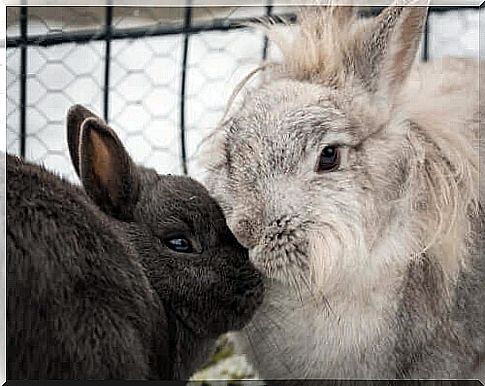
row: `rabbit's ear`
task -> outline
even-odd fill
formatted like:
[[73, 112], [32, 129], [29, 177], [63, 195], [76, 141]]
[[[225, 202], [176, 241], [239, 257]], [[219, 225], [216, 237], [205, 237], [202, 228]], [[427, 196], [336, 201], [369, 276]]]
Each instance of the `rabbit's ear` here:
[[95, 114], [81, 105], [73, 105], [69, 110], [67, 114], [67, 139], [70, 157], [73, 165], [78, 177], [80, 177], [79, 168], [79, 144], [80, 138], [81, 126], [86, 119], [90, 117], [97, 117]]
[[84, 120], [81, 126], [79, 149], [79, 172], [81, 181], [87, 193], [104, 212], [118, 219], [128, 221], [132, 219], [134, 208], [138, 200], [139, 192], [139, 181], [137, 168], [113, 130], [107, 126], [105, 122], [98, 118], [91, 117]]
[[[406, 79], [413, 65], [422, 35], [427, 15], [427, 0], [410, 1], [414, 6], [390, 6], [383, 10], [372, 22], [364, 25], [364, 38], [360, 48], [364, 51], [358, 55], [357, 66], [358, 71], [371, 90], [386, 98], [392, 98]], [[419, 4], [424, 6], [415, 6]]]

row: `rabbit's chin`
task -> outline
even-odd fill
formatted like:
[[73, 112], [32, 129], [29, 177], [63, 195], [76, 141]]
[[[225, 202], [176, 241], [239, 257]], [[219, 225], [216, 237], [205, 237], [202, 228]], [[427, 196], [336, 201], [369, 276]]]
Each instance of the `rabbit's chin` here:
[[220, 335], [229, 331], [240, 331], [251, 319], [258, 306], [262, 303], [262, 297], [258, 297], [259, 300], [250, 300], [244, 304], [244, 300], [238, 300], [237, 310], [232, 307], [223, 309], [222, 308], [211, 312], [210, 320], [197, 319], [196, 317], [193, 317], [193, 312], [182, 309], [176, 310], [172, 309], [172, 313], [175, 317], [179, 325], [186, 331], [199, 338], [205, 339], [208, 338], [216, 338]]
[[244, 273], [240, 273], [238, 277], [230, 277], [230, 286], [226, 287], [226, 292], [221, 296], [220, 292], [206, 293], [205, 298], [212, 303], [203, 305], [198, 297], [193, 303], [186, 298], [185, 301], [169, 304], [170, 311], [176, 318], [180, 326], [194, 335], [200, 338], [215, 338], [223, 333], [240, 330], [249, 322], [259, 306], [262, 304], [264, 295], [264, 279], [261, 273], [252, 268]]
[[284, 250], [271, 252], [266, 250], [265, 246], [256, 246], [249, 252], [250, 260], [256, 268], [264, 275], [266, 283], [276, 282], [288, 286], [293, 287], [298, 290], [309, 289], [310, 270], [303, 256], [294, 253], [288, 253]]

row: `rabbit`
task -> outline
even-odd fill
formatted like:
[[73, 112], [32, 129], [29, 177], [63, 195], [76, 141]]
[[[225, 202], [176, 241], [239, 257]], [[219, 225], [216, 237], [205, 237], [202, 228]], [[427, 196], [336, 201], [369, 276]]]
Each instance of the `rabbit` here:
[[241, 244], [248, 248], [250, 259], [265, 276], [265, 299], [245, 328], [231, 335], [264, 379], [295, 378], [370, 379], [418, 378], [472, 378], [485, 357], [485, 260], [479, 249], [483, 244], [483, 210], [479, 195], [479, 155], [478, 60], [449, 58], [418, 64], [416, 58], [428, 6], [388, 6], [374, 18], [358, 18], [357, 7], [302, 7], [290, 36], [282, 34], [274, 24], [263, 25], [270, 40], [280, 48], [282, 61], [265, 63], [260, 69], [259, 82], [252, 82], [257, 68], [238, 86], [222, 120], [205, 141], [200, 160], [207, 173], [204, 183], [221, 205], [229, 226]]
[[135, 165], [114, 131], [101, 119], [79, 104], [69, 110], [67, 118], [69, 152], [74, 167], [83, 187], [71, 183], [40, 166], [7, 154], [7, 217], [8, 295], [7, 318], [8, 379], [187, 379], [207, 359], [218, 336], [227, 331], [240, 329], [250, 318], [263, 299], [263, 278], [249, 260], [247, 250], [239, 244], [227, 226], [221, 209], [202, 185], [189, 177], [157, 174], [155, 170]]

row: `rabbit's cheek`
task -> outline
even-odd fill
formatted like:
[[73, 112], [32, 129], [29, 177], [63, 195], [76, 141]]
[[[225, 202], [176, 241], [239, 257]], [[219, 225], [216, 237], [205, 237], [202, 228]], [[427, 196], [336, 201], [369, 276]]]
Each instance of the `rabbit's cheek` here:
[[194, 312], [192, 307], [184, 305], [177, 304], [171, 306], [170, 316], [175, 319], [182, 329], [193, 334], [197, 336], [205, 337], [208, 333], [206, 327], [205, 319], [203, 313]]

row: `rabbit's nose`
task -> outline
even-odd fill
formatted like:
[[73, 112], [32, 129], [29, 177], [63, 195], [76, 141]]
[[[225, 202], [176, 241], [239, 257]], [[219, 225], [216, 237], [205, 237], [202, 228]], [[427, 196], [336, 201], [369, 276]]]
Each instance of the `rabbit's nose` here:
[[258, 230], [258, 226], [255, 222], [245, 218], [234, 220], [229, 222], [229, 226], [234, 234], [239, 243], [240, 243], [245, 247], [249, 249], [257, 245], [259, 239]]

